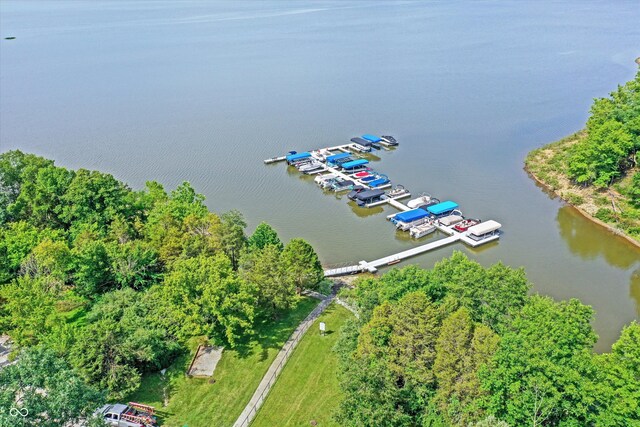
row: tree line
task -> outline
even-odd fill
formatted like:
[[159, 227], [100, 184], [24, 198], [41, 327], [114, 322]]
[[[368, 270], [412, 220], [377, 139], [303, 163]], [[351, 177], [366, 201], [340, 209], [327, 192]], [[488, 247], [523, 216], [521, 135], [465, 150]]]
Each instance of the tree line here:
[[345, 396], [335, 417], [342, 426], [431, 426], [496, 426], [625, 426], [640, 425], [640, 324], [634, 322], [625, 327], [610, 353], [595, 355], [592, 349], [597, 337], [591, 325], [594, 313], [592, 309], [576, 300], [557, 302], [548, 297], [529, 294], [530, 286], [522, 269], [511, 269], [499, 263], [485, 268], [456, 251], [453, 256], [438, 263], [429, 271], [413, 266], [393, 270], [379, 278], [361, 279], [353, 290], [343, 291], [343, 295], [360, 310], [360, 318], [351, 320], [343, 329], [335, 349], [340, 359], [340, 385]]
[[[50, 359], [57, 372], [44, 368], [33, 387], [44, 387], [44, 379], [59, 373], [79, 380], [67, 381], [80, 398], [67, 418], [79, 416], [99, 402], [95, 394], [111, 400], [121, 399], [138, 388], [143, 373], [167, 367], [179, 354], [185, 352], [195, 340], [207, 339], [217, 344], [235, 347], [253, 333], [253, 325], [261, 319], [277, 320], [278, 316], [297, 302], [303, 289], [316, 289], [324, 276], [315, 250], [301, 238], [282, 243], [273, 227], [263, 222], [247, 237], [244, 216], [236, 210], [218, 214], [209, 211], [202, 197], [187, 181], [168, 193], [158, 182], [147, 182], [145, 188], [137, 192], [108, 174], [83, 169], [71, 170], [54, 165], [54, 161], [15, 150], [0, 154], [0, 333], [8, 333], [18, 349], [25, 349], [18, 365], [0, 370], [0, 407], [5, 407], [25, 391], [21, 375], [34, 358]], [[50, 413], [32, 425], [59, 425]], [[53, 397], [61, 383], [46, 381], [46, 391]]]
[[[594, 185], [598, 187], [608, 187], [627, 173], [637, 167], [637, 154], [640, 149], [640, 70], [634, 79], [619, 87], [607, 97], [595, 99], [591, 108], [586, 128], [586, 137], [573, 146], [568, 158], [568, 176], [577, 183], [584, 185]], [[632, 184], [628, 189], [629, 195], [636, 207], [640, 207], [640, 171], [633, 175]]]

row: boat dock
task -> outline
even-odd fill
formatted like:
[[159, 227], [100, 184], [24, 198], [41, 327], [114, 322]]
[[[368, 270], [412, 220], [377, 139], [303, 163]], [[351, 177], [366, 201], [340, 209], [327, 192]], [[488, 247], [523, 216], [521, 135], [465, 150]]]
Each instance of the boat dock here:
[[[379, 190], [391, 187], [391, 183], [386, 175], [366, 168], [367, 159], [358, 159], [358, 152], [363, 150], [355, 145], [354, 139], [370, 146], [369, 142], [374, 142], [388, 147], [397, 145], [395, 139], [389, 136], [381, 138], [367, 134], [360, 138], [353, 138], [350, 143], [308, 151], [298, 154], [294, 150], [285, 156], [276, 156], [264, 160], [265, 165], [285, 161], [292, 164], [296, 162], [298, 158], [309, 159], [312, 168], [302, 173], [313, 174], [326, 173], [344, 181], [351, 181], [367, 190]], [[349, 265], [345, 264], [324, 270], [325, 278], [367, 272], [376, 272], [378, 268], [395, 264], [411, 257], [431, 251], [460, 241], [469, 246], [476, 247], [499, 239], [501, 224], [491, 220], [477, 224], [468, 228], [458, 228], [462, 231], [455, 230], [453, 225], [434, 219], [435, 228], [448, 236], [441, 239], [433, 241], [387, 256], [371, 261], [362, 260]], [[367, 208], [388, 204], [400, 211], [387, 216], [388, 220], [403, 212], [415, 210], [407, 205], [417, 205], [423, 197], [427, 203], [432, 197], [423, 192], [421, 197], [410, 201], [405, 204], [397, 200], [412, 196], [408, 192], [392, 197], [387, 193], [379, 200], [366, 204]], [[439, 212], [431, 211], [437, 208], [444, 209], [452, 209], [447, 203], [457, 209], [457, 204], [450, 201], [440, 203], [438, 199], [433, 198], [438, 204], [426, 207], [433, 219], [446, 214], [446, 211]], [[407, 218], [402, 218], [405, 222], [401, 224], [404, 231], [417, 225], [417, 221]], [[363, 169], [370, 173], [362, 175], [373, 178], [359, 179], [354, 175]], [[350, 187], [336, 187], [334, 191], [345, 191], [354, 188]], [[401, 185], [392, 191], [405, 190]], [[353, 156], [334, 153], [349, 153]], [[342, 162], [337, 159], [344, 158]]]

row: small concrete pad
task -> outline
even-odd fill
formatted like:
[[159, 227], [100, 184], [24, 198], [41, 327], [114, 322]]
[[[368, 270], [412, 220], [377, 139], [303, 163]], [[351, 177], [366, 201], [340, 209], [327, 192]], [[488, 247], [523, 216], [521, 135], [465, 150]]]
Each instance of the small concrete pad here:
[[194, 377], [211, 377], [213, 374], [223, 352], [223, 347], [212, 346], [208, 347], [201, 346], [198, 351], [187, 374]]

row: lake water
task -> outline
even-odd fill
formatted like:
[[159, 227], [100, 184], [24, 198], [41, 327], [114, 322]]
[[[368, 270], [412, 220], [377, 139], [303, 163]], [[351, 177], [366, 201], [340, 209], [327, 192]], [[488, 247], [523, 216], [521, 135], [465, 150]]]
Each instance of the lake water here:
[[280, 164], [264, 166], [262, 160], [285, 152], [336, 145], [365, 132], [394, 135], [400, 143], [398, 150], [380, 153], [374, 166], [416, 194], [426, 191], [443, 200], [454, 199], [468, 216], [501, 221], [505, 232], [499, 242], [473, 251], [459, 243], [408, 261], [426, 267], [460, 249], [487, 266], [499, 260], [511, 266], [524, 266], [536, 292], [563, 298], [576, 297], [595, 308], [600, 350], [606, 350], [617, 337], [622, 326], [637, 318], [640, 311], [640, 250], [596, 226], [540, 190], [521, 169], [527, 151], [581, 129], [593, 98], [603, 96], [635, 75], [634, 59], [640, 55], [640, 7], [637, 1], [468, 2], [362, 1], [93, 2], [14, 2], [2, 0], [0, 12], [0, 151], [17, 148], [55, 159], [60, 166], [105, 170], [138, 189], [147, 180], [159, 180], [169, 189], [189, 179], [215, 212], [238, 208], [245, 213], [252, 228], [263, 219], [274, 225], [285, 239], [301, 235], [316, 247], [325, 263], [374, 259], [417, 244], [396, 233], [384, 218], [393, 208], [354, 212], [344, 198], [322, 193], [312, 182]]

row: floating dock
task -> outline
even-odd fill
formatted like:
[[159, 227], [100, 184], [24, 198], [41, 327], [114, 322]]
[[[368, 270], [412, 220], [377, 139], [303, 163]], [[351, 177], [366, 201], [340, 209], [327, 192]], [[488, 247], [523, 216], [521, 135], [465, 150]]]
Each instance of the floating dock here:
[[[494, 221], [486, 221], [492, 224], [480, 223], [487, 226], [477, 229], [471, 234], [473, 226], [467, 231], [459, 232], [451, 226], [445, 226], [436, 220], [435, 225], [437, 229], [447, 235], [447, 237], [405, 250], [398, 253], [370, 261], [363, 260], [351, 265], [345, 265], [335, 268], [326, 269], [324, 273], [325, 277], [331, 277], [354, 274], [364, 272], [375, 272], [378, 268], [395, 264], [408, 258], [440, 248], [456, 242], [460, 241], [471, 247], [476, 247], [499, 239], [500, 234], [499, 229], [501, 225]], [[354, 146], [354, 142], [313, 150], [302, 154], [323, 163], [320, 168], [307, 174], [314, 174], [327, 172], [344, 180], [355, 181], [354, 172], [337, 167], [330, 166], [325, 162], [327, 155], [333, 152], [347, 153], [357, 155], [354, 151], [360, 151]], [[414, 210], [397, 200], [410, 197], [410, 192], [396, 197], [389, 197], [366, 205], [366, 207], [373, 207], [388, 204], [400, 211], [399, 213], [407, 211]], [[385, 137], [381, 139], [373, 135], [362, 135], [365, 140], [388, 146], [398, 145], [392, 137]], [[375, 188], [365, 182], [355, 180], [356, 184], [368, 189], [384, 189], [392, 186], [390, 182]], [[264, 160], [265, 165], [287, 160], [287, 155], [273, 157]], [[392, 219], [398, 212], [387, 216], [387, 219]], [[345, 191], [351, 188], [344, 188]]]

